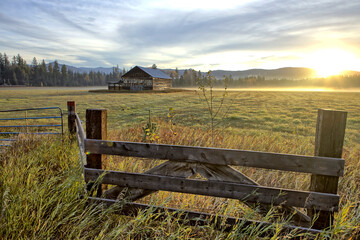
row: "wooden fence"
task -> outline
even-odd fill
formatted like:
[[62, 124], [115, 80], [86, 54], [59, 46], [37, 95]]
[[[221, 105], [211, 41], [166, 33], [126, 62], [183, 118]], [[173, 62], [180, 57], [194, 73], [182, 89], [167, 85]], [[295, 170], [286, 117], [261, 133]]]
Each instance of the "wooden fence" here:
[[[285, 214], [295, 214], [293, 218], [293, 225], [287, 226], [283, 229], [292, 229], [296, 228], [301, 231], [319, 232], [319, 230], [330, 226], [334, 218], [334, 212], [338, 211], [339, 199], [337, 192], [339, 177], [343, 176], [345, 160], [341, 159], [347, 113], [341, 111], [319, 110], [318, 115], [315, 142], [315, 156], [306, 156], [228, 149], [158, 144], [107, 140], [107, 111], [102, 109], [86, 109], [86, 135], [80, 119], [75, 111], [75, 103], [71, 102], [68, 104], [69, 120], [69, 128], [71, 133], [76, 133], [79, 145], [81, 159], [84, 166], [84, 176], [90, 190], [93, 183], [103, 174], [101, 183], [117, 186], [102, 193], [101, 184], [97, 191], [97, 197], [89, 198], [95, 202], [101, 202], [108, 205], [116, 203], [116, 199], [124, 188], [128, 188], [126, 198], [129, 202], [122, 209], [123, 214], [135, 214], [140, 209], [145, 209], [151, 206], [131, 202], [160, 190], [165, 191], [195, 194], [239, 200], [252, 207], [256, 203], [261, 204], [260, 211], [265, 214], [273, 206], [280, 206], [280, 210]], [[241, 166], [307, 173], [311, 174], [311, 184], [308, 191], [303, 191], [261, 186], [235, 169], [230, 166]], [[141, 174], [135, 173], [102, 170], [102, 160], [105, 155], [115, 155], [167, 160], [169, 160]], [[219, 222], [222, 216], [213, 217], [209, 214], [166, 208], [157, 207], [157, 211], [176, 212], [176, 216], [190, 219], [189, 223], [203, 224], [198, 219], [206, 219]], [[239, 219], [229, 217], [225, 220], [230, 226], [236, 224]], [[199, 174], [207, 179], [207, 181], [187, 178], [195, 174]], [[310, 223], [315, 214], [319, 216], [310, 229]], [[256, 221], [246, 220], [246, 224], [252, 224]], [[306, 214], [297, 208], [307, 209]]]

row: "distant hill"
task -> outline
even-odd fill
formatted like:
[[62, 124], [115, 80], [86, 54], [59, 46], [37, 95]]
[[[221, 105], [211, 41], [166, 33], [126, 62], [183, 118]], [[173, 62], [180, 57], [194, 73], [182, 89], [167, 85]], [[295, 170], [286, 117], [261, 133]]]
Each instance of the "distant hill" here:
[[[233, 79], [235, 79], [253, 76], [258, 76], [265, 77], [265, 79], [304, 79], [316, 77], [316, 72], [314, 69], [301, 67], [283, 67], [285, 68], [273, 69], [259, 69], [239, 70], [235, 71], [221, 70], [217, 70], [211, 71], [212, 75], [216, 77], [217, 79], [221, 79], [225, 76], [229, 76], [231, 75]], [[70, 65], [66, 65], [67, 69], [75, 72], [84, 73], [88, 73], [91, 71], [97, 72], [99, 71], [108, 74], [112, 72], [114, 68], [110, 67], [106, 68], [102, 67], [91, 68], [83, 67], [75, 67]], [[347, 75], [356, 75], [360, 74], [360, 72], [354, 71], [346, 71], [342, 74]], [[179, 74], [183, 76], [185, 69], [180, 69], [182, 70], [178, 70]], [[167, 71], [171, 71], [176, 69], [161, 69]], [[58, 63], [61, 70], [62, 64]], [[202, 74], [206, 74], [203, 71]]]
[[[68, 70], [70, 70], [74, 72], [83, 73], [89, 73], [91, 71], [96, 72], [100, 71], [100, 72], [108, 74], [112, 72], [113, 70], [113, 68], [111, 67], [107, 68], [101, 67], [92, 68], [82, 67], [76, 67], [69, 65], [67, 65], [65, 64]], [[63, 64], [59, 63], [60, 70]], [[50, 64], [54, 65], [54, 62], [50, 62], [52, 63], [47, 64], [47, 66]]]
[[[253, 76], [261, 76], [266, 78], [264, 79], [272, 79], [276, 78], [281, 79], [298, 79], [311, 78], [316, 76], [316, 71], [310, 68], [294, 67], [284, 67], [286, 68], [273, 69], [269, 70], [265, 69], [259, 69], [239, 70], [235, 71], [223, 70], [214, 70], [210, 73], [218, 79], [222, 79], [225, 76], [229, 76], [231, 75], [233, 79], [243, 78]], [[184, 75], [183, 74], [185, 70], [178, 70], [180, 75]], [[165, 69], [167, 71], [174, 69]]]
[[296, 67], [284, 67], [286, 68], [273, 69], [269, 70], [265, 69], [252, 69], [241, 71], [230, 71], [218, 70], [212, 71], [212, 75], [216, 77], [217, 78], [223, 78], [224, 75], [227, 76], [231, 75], [234, 79], [247, 77], [252, 76], [261, 76], [266, 78], [264, 79], [272, 79], [276, 78], [281, 79], [283, 78], [288, 79], [300, 79], [311, 78], [316, 76], [316, 71], [312, 69], [308, 68]]
[[342, 75], [360, 75], [360, 72], [358, 71], [346, 70], [348, 71], [343, 71]]

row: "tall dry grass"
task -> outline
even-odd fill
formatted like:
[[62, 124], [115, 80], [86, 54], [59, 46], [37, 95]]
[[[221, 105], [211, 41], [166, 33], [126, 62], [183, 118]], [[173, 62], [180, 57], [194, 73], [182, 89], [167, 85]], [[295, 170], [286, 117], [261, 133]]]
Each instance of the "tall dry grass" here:
[[[186, 194], [164, 192], [160, 191], [139, 201], [146, 203], [225, 215], [265, 221], [275, 221], [271, 226], [245, 226], [242, 221], [229, 232], [217, 231], [210, 225], [191, 227], [173, 218], [171, 212], [161, 221], [156, 221], [157, 214], [150, 209], [139, 213], [137, 217], [120, 216], [113, 213], [117, 208], [121, 208], [121, 204], [115, 205], [109, 209], [87, 204], [87, 194], [84, 190], [84, 183], [78, 159], [76, 144], [68, 139], [55, 139], [35, 137], [17, 143], [0, 156], [0, 208], [0, 238], [6, 239], [202, 239], [274, 239], [295, 237], [296, 233], [281, 233], [282, 226], [288, 222], [275, 219], [277, 209], [273, 209], [265, 216], [261, 216], [256, 209], [251, 209], [235, 200], [231, 200]], [[360, 210], [358, 189], [360, 182], [359, 170], [360, 144], [353, 144], [343, 150], [346, 163], [345, 176], [340, 179], [339, 192], [341, 197], [340, 210], [336, 215], [334, 226], [316, 237], [320, 239], [357, 239], [359, 235]], [[231, 129], [224, 129], [216, 132], [215, 147], [313, 155], [313, 138], [298, 138], [290, 139], [277, 133], [266, 135], [240, 133]], [[174, 125], [162, 120], [156, 120], [158, 127], [158, 143], [199, 146], [211, 146], [211, 136], [205, 129]], [[236, 168], [262, 185], [308, 190], [309, 182], [309, 175], [250, 168]], [[142, 172], [155, 166], [162, 161], [124, 157], [108, 156], [104, 164], [105, 169], [135, 172]], [[143, 124], [122, 130], [111, 131], [108, 138], [114, 140], [141, 141], [143, 134]], [[303, 239], [315, 237], [310, 235], [299, 235]], [[265, 233], [270, 229], [274, 230], [270, 236]]]
[[[349, 146], [345, 146], [343, 157], [346, 161], [345, 177], [340, 178], [339, 185], [339, 194], [341, 198], [340, 207], [340, 211], [336, 215], [334, 226], [326, 232], [320, 238], [327, 236], [340, 239], [347, 238], [351, 238], [355, 239], [355, 236], [360, 229], [359, 221], [360, 215], [360, 210], [359, 206], [360, 200], [358, 189], [360, 182], [360, 144], [352, 144]], [[278, 133], [272, 133], [266, 136], [262, 134], [256, 134], [248, 135], [242, 131], [242, 135], [231, 129], [225, 129], [216, 131], [214, 147], [285, 153], [307, 155], [313, 155], [314, 149], [314, 139], [311, 137], [301, 137], [289, 139], [288, 137]], [[164, 192], [160, 191], [139, 201], [139, 202], [162, 204], [169, 207], [179, 207], [183, 209], [189, 209], [217, 214], [221, 214], [238, 217], [247, 217], [250, 212], [252, 219], [261, 220], [265, 220], [257, 212], [252, 210], [235, 200], [225, 200], [220, 198], [216, 198], [187, 194]], [[202, 128], [179, 126], [173, 124], [156, 118], [155, 121], [159, 127], [157, 143], [196, 146], [203, 146], [207, 147], [212, 145], [211, 136], [210, 132]], [[234, 167], [263, 186], [267, 186], [303, 190], [308, 190], [310, 185], [310, 174], [304, 174], [262, 169], [239, 167]], [[104, 165], [104, 169], [108, 169], [132, 172], [143, 172], [157, 165], [163, 161], [128, 157], [108, 156], [107, 160]], [[111, 133], [109, 139], [116, 140], [140, 142], [143, 135], [142, 124], [134, 127]]]

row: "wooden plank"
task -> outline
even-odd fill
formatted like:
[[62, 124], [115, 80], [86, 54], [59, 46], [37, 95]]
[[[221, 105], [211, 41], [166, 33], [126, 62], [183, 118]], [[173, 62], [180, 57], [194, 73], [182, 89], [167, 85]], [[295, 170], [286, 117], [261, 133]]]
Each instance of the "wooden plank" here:
[[[194, 175], [198, 173], [202, 176], [210, 180], [221, 181], [226, 181], [254, 185], [258, 185], [257, 183], [248, 178], [243, 174], [228, 166], [212, 165], [209, 164], [207, 165], [191, 163], [173, 162], [168, 161], [157, 166], [143, 173], [147, 174], [169, 176], [187, 178]], [[134, 188], [130, 188], [124, 193], [125, 188], [123, 187], [117, 186], [113, 188], [108, 190], [104, 194], [105, 198], [115, 199], [119, 199], [119, 194], [123, 192], [122, 198], [125, 198], [129, 201], [135, 201], [148, 195], [152, 193], [156, 192], [156, 190], [151, 190]]]
[[[265, 227], [271, 225], [271, 223], [251, 220], [240, 218], [229, 217], [220, 215], [215, 215], [206, 213], [182, 210], [173, 208], [167, 208], [158, 206], [136, 203], [127, 203], [120, 206], [119, 210], [115, 213], [131, 216], [136, 216], [140, 211], [144, 211], [149, 209], [153, 209], [154, 215], [157, 220], [161, 221], [169, 217], [165, 215], [166, 213], [170, 213], [172, 217], [179, 221], [181, 223], [185, 223], [189, 225], [196, 226], [202, 226], [210, 224], [214, 224], [214, 228], [228, 232], [233, 230], [233, 228], [236, 224], [241, 223], [244, 229], [250, 225], [254, 225], [256, 226], [261, 225]], [[283, 225], [281, 231], [284, 232], [296, 231], [296, 233], [309, 233], [318, 234], [322, 232], [322, 231], [314, 229], [290, 225]], [[89, 203], [102, 204], [105, 206], [109, 207], [114, 204], [120, 204], [115, 200], [101, 198], [97, 198], [89, 197]], [[162, 217], [157, 214], [163, 214], [165, 216]], [[221, 223], [226, 223], [222, 226]]]
[[[228, 166], [205, 164], [196, 164], [177, 162], [169, 162], [169, 161], [160, 165], [145, 172], [147, 174], [181, 177], [186, 178], [196, 174], [199, 174], [209, 180], [218, 181], [225, 181], [239, 183], [243, 184], [258, 185], [257, 183], [244, 175], [240, 172]], [[135, 201], [157, 191], [152, 190], [133, 188], [127, 188], [117, 186], [104, 192], [104, 197], [112, 199], [125, 199], [129, 201]], [[307, 216], [296, 209], [291, 207], [282, 207], [279, 211], [285, 214], [293, 216], [292, 221], [298, 225], [309, 227], [311, 219]], [[266, 215], [272, 207], [269, 205], [261, 205], [260, 210], [261, 214]], [[250, 207], [258, 207], [253, 203], [247, 203], [245, 200], [244, 203]]]
[[[161, 164], [145, 172], [146, 174], [161, 175], [179, 177], [187, 178], [195, 174], [192, 164], [179, 162], [171, 162], [167, 161], [167, 162]], [[112, 199], [121, 199], [119, 198], [125, 199], [129, 201], [135, 201], [157, 191], [158, 190], [151, 190], [140, 188], [130, 188], [126, 189], [120, 186], [116, 186], [104, 192], [104, 197]], [[122, 194], [122, 196], [119, 195]]]
[[86, 139], [85, 142], [85, 150], [92, 153], [102, 154], [128, 156], [161, 159], [167, 159], [173, 161], [178, 161], [196, 163], [206, 163], [220, 165], [232, 165], [252, 167], [307, 173], [318, 174], [333, 176], [343, 176], [344, 160], [339, 158], [332, 158], [312, 156], [303, 156], [287, 154], [270, 153], [228, 149], [182, 146], [145, 143], [126, 142], [116, 141], [103, 141]]
[[[259, 186], [259, 184], [244, 175], [240, 172], [233, 168], [229, 166], [225, 166], [208, 164], [198, 164], [196, 171], [201, 175], [205, 177], [209, 180], [234, 182], [239, 183]], [[301, 212], [295, 208], [291, 207], [283, 206], [278, 210], [282, 213], [288, 216], [292, 216], [291, 221], [296, 224], [300, 226], [306, 227], [310, 227], [311, 219], [310, 217]], [[263, 204], [259, 209], [261, 214], [265, 215], [268, 213], [272, 206]], [[248, 203], [245, 200], [244, 203], [250, 207], [254, 207], [254, 204]]]
[[68, 120], [68, 129], [70, 134], [74, 134], [76, 133], [75, 116], [76, 107], [75, 106], [75, 101], [69, 101], [67, 102]]
[[[103, 109], [86, 109], [86, 137], [89, 139], [107, 139], [107, 110]], [[87, 162], [86, 167], [97, 169], [102, 169], [102, 158], [105, 157], [100, 154], [94, 154], [92, 153], [87, 155], [86, 163]], [[101, 184], [100, 184], [97, 190], [97, 196], [99, 197], [102, 193]], [[93, 183], [89, 183], [87, 187], [88, 191], [92, 189]]]
[[209, 180], [216, 181], [222, 181], [233, 182], [243, 184], [256, 185], [260, 185], [240, 172], [229, 166], [220, 165], [206, 164], [197, 164], [196, 167], [196, 172], [202, 176]]
[[[226, 198], [237, 199], [243, 201], [286, 206], [313, 208], [319, 210], [338, 211], [339, 196], [332, 194], [299, 191], [257, 186], [226, 182], [193, 180], [176, 177], [121, 172], [111, 171], [107, 171], [103, 178], [102, 183], [122, 186], [148, 189], [187, 193]], [[85, 181], [93, 181], [97, 180], [99, 176], [105, 172], [102, 170], [85, 168]]]
[[[225, 181], [255, 185], [259, 185], [241, 173], [232, 168], [228, 166], [214, 165], [206, 164], [208, 165], [191, 163], [173, 162], [168, 161], [157, 166], [143, 173], [148, 174], [170, 176], [187, 178], [194, 175], [198, 173], [202, 176], [210, 180]], [[115, 199], [119, 199], [119, 194], [123, 193], [122, 199], [123, 197], [130, 201], [135, 201], [157, 191], [144, 189], [130, 188], [124, 193], [125, 188], [123, 187], [117, 186], [108, 190], [104, 194], [105, 198]]]
[[[211, 180], [221, 180], [225, 181], [241, 183], [246, 184], [251, 184], [256, 183], [239, 172], [227, 166], [217, 166], [213, 165], [205, 166], [202, 164], [187, 163], [177, 162], [172, 162], [168, 161], [143, 173], [147, 174], [160, 175], [187, 178], [194, 175], [198, 173], [204, 177]], [[119, 194], [123, 193], [122, 199], [123, 197], [130, 201], [135, 201], [157, 191], [151, 190], [134, 188], [130, 188], [125, 192], [123, 187], [117, 186], [113, 188], [108, 190], [103, 194], [107, 198], [114, 199], [118, 198]]]
[[[315, 155], [317, 156], [341, 158], [342, 156], [343, 145], [345, 133], [347, 114], [347, 112], [339, 111], [335, 111], [319, 109], [318, 113], [315, 142]], [[338, 184], [338, 176], [327, 176], [315, 174], [311, 176], [310, 191], [337, 194]], [[323, 229], [330, 226], [333, 222], [334, 216], [332, 212], [324, 211], [317, 212], [312, 209], [309, 209], [310, 216], [314, 216], [318, 212], [319, 216], [314, 224], [314, 228]]]

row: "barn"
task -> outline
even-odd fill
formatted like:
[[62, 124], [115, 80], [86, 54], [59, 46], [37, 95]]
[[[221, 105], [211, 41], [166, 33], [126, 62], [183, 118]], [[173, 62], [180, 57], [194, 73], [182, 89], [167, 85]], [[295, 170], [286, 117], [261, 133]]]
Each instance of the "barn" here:
[[159, 69], [149, 68], [138, 66], [136, 66], [121, 76], [121, 80], [118, 82], [112, 82], [108, 84], [108, 90], [119, 90], [121, 89], [137, 91], [146, 90], [162, 90], [172, 88], [172, 81], [171, 77], [166, 74]]

